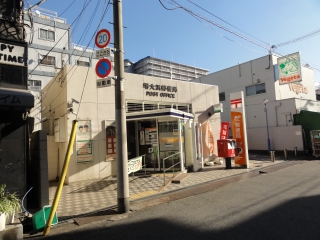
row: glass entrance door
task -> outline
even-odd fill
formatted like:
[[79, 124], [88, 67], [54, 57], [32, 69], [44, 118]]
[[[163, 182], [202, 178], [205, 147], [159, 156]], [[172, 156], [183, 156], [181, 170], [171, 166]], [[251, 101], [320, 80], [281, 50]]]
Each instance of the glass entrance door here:
[[[179, 140], [179, 133], [178, 120], [174, 120], [172, 121], [158, 122], [159, 136], [159, 154], [161, 161], [161, 169], [163, 169], [163, 163], [162, 159], [166, 158], [167, 157], [180, 151]], [[171, 167], [173, 165], [179, 162], [181, 158], [181, 153], [177, 155], [175, 155], [170, 161], [169, 159], [165, 161], [165, 168]], [[175, 170], [179, 170], [180, 169], [180, 165], [178, 164], [175, 166]]]
[[138, 121], [139, 149], [139, 156], [144, 155], [145, 155], [145, 160], [146, 168], [156, 170], [161, 170], [159, 169], [158, 148], [158, 132], [156, 119], [152, 119], [148, 120]]

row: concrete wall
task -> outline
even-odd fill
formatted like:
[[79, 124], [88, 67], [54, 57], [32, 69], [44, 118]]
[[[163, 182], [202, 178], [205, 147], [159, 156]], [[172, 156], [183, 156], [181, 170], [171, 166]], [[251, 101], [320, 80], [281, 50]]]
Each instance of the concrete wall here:
[[[271, 141], [271, 150], [284, 150], [282, 149], [293, 150], [296, 146], [298, 151], [303, 151], [303, 138], [302, 129], [300, 125], [298, 126], [293, 126], [269, 127], [269, 133]], [[247, 129], [248, 137], [248, 144], [250, 150], [268, 150], [267, 139], [267, 131], [266, 127], [263, 128], [255, 128]]]

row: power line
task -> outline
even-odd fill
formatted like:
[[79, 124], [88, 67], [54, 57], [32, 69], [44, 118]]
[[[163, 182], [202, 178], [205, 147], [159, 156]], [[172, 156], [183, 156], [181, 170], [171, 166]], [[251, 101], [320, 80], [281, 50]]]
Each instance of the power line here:
[[[109, 0], [107, 5], [103, 13], [97, 28], [96, 29], [91, 39], [86, 48], [91, 44], [92, 40], [93, 40], [96, 33], [100, 27], [101, 23], [109, 9], [110, 5], [111, 5], [110, 0]], [[55, 101], [58, 97], [62, 90], [70, 80], [71, 80], [74, 73], [70, 76], [70, 77], [66, 84], [63, 86], [62, 87], [59, 93], [57, 93], [57, 96], [47, 105], [49, 105]], [[68, 74], [74, 67], [73, 65], [65, 75], [64, 80]], [[52, 82], [48, 88], [46, 92], [47, 92], [52, 85], [55, 81], [52, 81]], [[85, 83], [86, 83], [88, 75], [88, 73], [87, 71], [86, 79], [85, 78]], [[79, 107], [78, 111], [80, 109], [80, 105], [79, 103]], [[43, 100], [44, 99], [39, 100], [42, 102]], [[77, 112], [77, 116], [78, 118], [78, 114]], [[89, 71], [89, 67], [88, 70], [86, 70]], [[79, 101], [80, 103], [82, 102], [80, 101]], [[76, 68], [78, 67], [77, 65]], [[60, 104], [59, 106], [61, 106]], [[92, 54], [93, 56], [93, 53]], [[84, 85], [85, 87], [85, 84]], [[41, 111], [42, 113], [42, 110]]]
[[211, 20], [204, 17], [199, 14], [196, 13], [191, 10], [184, 7], [175, 1], [174, 0], [170, 0], [174, 3], [190, 14], [194, 16], [210, 23], [217, 27], [222, 29], [234, 35], [235, 35], [240, 38], [260, 47], [269, 51], [269, 47], [270, 46], [266, 47], [252, 40], [237, 33], [223, 26], [216, 23]]
[[302, 41], [304, 40], [312, 37], [319, 34], [320, 33], [320, 29], [316, 29], [318, 30], [315, 30], [309, 33], [296, 38], [279, 44], [274, 45], [277, 47], [281, 47], [287, 45], [292, 44], [296, 42]]
[[[203, 22], [199, 20], [199, 18], [203, 20], [232, 34], [260, 47], [264, 49], [268, 50], [269, 53], [273, 52], [279, 55], [280, 56], [285, 56], [282, 54], [278, 53], [274, 51], [272, 51], [272, 48], [267, 43], [265, 44], [269, 46], [268, 47], [262, 46], [264, 45], [259, 44], [254, 41], [239, 34], [233, 31], [229, 30], [229, 29], [214, 22], [196, 13], [191, 10], [184, 7], [175, 1], [173, 0], [171, 0], [175, 5], [189, 13], [190, 15], [194, 17], [198, 20], [203, 23]], [[320, 29], [311, 33], [298, 38], [299, 39], [303, 37], [308, 37], [312, 35], [318, 34], [318, 31], [320, 32]], [[320, 69], [319, 69], [312, 66], [310, 67], [317, 71], [320, 71]], [[224, 36], [224, 37], [230, 41], [234, 41], [230, 39]], [[187, 0], [190, 2], [192, 1]], [[264, 43], [266, 42], [261, 41]], [[303, 61], [305, 60], [300, 59]], [[272, 46], [275, 47], [275, 45]]]
[[195, 3], [189, 0], [188, 0], [189, 2], [206, 12], [220, 20], [229, 25], [242, 32], [250, 36], [263, 43], [267, 45], [269, 45], [269, 44], [261, 40], [246, 32], [242, 30], [228, 22], [224, 20], [216, 15], [212, 13]]
[[[61, 40], [70, 29], [71, 27], [75, 22], [81, 15], [85, 9], [84, 7], [78, 16], [73, 22], [70, 26], [66, 32], [65, 30], [65, 32], [55, 44], [48, 52], [44, 57], [44, 58], [48, 56], [48, 55], [56, 46]], [[29, 74], [33, 74], [31, 73], [40, 65], [41, 61], [39, 61], [39, 63], [33, 68]], [[86, 6], [87, 8], [88, 4], [93, 0], [90, 0], [90, 1]]]

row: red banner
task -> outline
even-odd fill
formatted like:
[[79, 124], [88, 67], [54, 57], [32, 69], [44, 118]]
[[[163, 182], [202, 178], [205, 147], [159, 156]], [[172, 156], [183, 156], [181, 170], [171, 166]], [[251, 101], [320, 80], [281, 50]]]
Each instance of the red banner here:
[[228, 137], [229, 125], [231, 124], [228, 122], [221, 122], [220, 137], [220, 139], [227, 139]]

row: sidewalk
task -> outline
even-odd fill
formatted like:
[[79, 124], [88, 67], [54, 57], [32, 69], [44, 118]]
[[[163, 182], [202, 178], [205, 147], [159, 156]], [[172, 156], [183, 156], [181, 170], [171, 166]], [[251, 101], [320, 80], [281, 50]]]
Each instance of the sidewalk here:
[[[269, 156], [253, 155], [250, 154], [250, 168], [248, 169], [232, 166], [232, 169], [225, 169], [224, 165], [205, 166], [201, 171], [188, 173], [188, 177], [183, 180], [180, 184], [174, 184], [172, 183], [163, 188], [163, 173], [157, 173], [153, 174], [148, 177], [130, 176], [129, 181], [130, 200], [132, 201], [152, 196], [158, 195], [183, 189], [205, 183], [219, 180], [242, 174], [247, 173], [278, 164], [286, 162], [277, 157], [275, 162], [271, 162]], [[77, 216], [84, 215], [116, 207], [117, 203], [117, 183], [116, 178], [105, 178], [103, 179], [98, 179], [74, 182], [64, 186], [61, 196], [57, 211], [57, 214], [60, 221], [73, 218]], [[50, 186], [49, 191], [49, 199], [51, 205], [52, 203], [56, 189], [56, 186]]]

